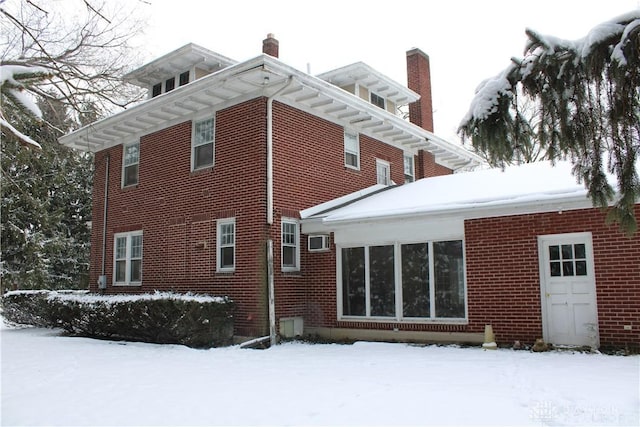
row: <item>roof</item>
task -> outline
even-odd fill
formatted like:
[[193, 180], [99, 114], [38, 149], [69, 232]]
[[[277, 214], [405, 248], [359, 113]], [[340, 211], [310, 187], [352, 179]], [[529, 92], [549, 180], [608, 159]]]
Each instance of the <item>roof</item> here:
[[238, 62], [193, 43], [189, 43], [126, 74], [123, 79], [128, 82], [142, 87], [146, 87], [183, 72], [188, 71], [191, 67], [195, 66], [208, 72], [213, 72], [226, 67], [236, 64]]
[[320, 216], [324, 225], [333, 225], [356, 222], [396, 219], [421, 216], [462, 216], [467, 219], [510, 214], [563, 210], [591, 207], [584, 184], [578, 183], [572, 172], [572, 165], [568, 162], [558, 162], [554, 165], [548, 162], [538, 162], [524, 165], [508, 167], [504, 170], [498, 169], [489, 169], [421, 179], [413, 183], [402, 185], [343, 206], [307, 218], [317, 220]]
[[417, 101], [420, 97], [418, 94], [379, 72], [366, 64], [361, 62], [357, 62], [334, 70], [323, 73], [317, 76], [319, 78], [340, 87], [344, 87], [356, 83], [366, 87], [377, 94], [399, 105], [403, 105]]
[[124, 143], [130, 143], [143, 136], [190, 119], [199, 114], [228, 107], [261, 96], [275, 96], [278, 101], [354, 130], [409, 152], [417, 153], [418, 148], [432, 153], [439, 164], [454, 170], [459, 168], [481, 164], [482, 159], [457, 144], [443, 140], [432, 133], [333, 85], [321, 79], [300, 71], [268, 55], [263, 54], [252, 59], [229, 66], [171, 91], [146, 100], [128, 109], [81, 128], [59, 138], [61, 144], [84, 151], [95, 152]]

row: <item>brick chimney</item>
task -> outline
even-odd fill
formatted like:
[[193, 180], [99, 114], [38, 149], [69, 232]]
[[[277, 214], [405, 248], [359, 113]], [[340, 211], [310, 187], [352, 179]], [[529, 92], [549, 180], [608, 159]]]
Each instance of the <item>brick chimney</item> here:
[[277, 39], [276, 40], [273, 33], [269, 33], [266, 39], [263, 40], [263, 44], [262, 53], [278, 58], [279, 52], [279, 43]]
[[429, 131], [434, 132], [431, 88], [430, 71], [430, 64], [428, 55], [416, 48], [410, 50], [406, 52], [407, 62], [407, 74], [408, 88], [419, 94], [421, 98], [417, 101], [409, 104], [409, 118], [411, 122]]

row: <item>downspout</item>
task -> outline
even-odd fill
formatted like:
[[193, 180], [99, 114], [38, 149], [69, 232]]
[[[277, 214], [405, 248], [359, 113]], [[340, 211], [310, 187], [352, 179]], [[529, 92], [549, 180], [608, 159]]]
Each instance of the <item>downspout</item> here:
[[274, 98], [291, 85], [293, 81], [293, 76], [290, 76], [286, 84], [285, 84], [274, 93], [267, 98], [267, 176], [267, 225], [273, 225], [273, 207], [274, 206], [273, 193], [273, 117], [272, 107]]
[[[273, 99], [293, 83], [293, 76], [290, 76], [286, 84], [285, 84], [275, 92], [267, 98], [267, 181], [267, 225], [271, 226], [273, 223], [273, 209], [274, 205], [273, 182]], [[276, 331], [275, 292], [274, 276], [273, 257], [273, 241], [270, 237], [267, 241], [267, 253], [268, 297], [269, 319], [269, 327], [270, 345], [275, 346], [277, 342]]]
[[103, 201], [103, 213], [102, 236], [102, 251], [101, 270], [101, 274], [98, 280], [98, 287], [103, 293], [106, 288], [106, 255], [107, 233], [108, 205], [109, 176], [110, 166], [110, 156], [108, 153], [105, 157], [106, 160], [105, 167], [104, 200]]

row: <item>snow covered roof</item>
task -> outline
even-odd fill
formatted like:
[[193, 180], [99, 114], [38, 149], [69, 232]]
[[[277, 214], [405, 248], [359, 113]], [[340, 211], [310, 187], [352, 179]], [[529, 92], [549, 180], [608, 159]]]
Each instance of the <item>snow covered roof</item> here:
[[504, 170], [498, 169], [490, 169], [422, 179], [378, 193], [344, 206], [309, 217], [309, 219], [322, 219], [322, 223], [328, 226], [345, 223], [403, 218], [428, 215], [433, 216], [445, 215], [472, 218], [584, 208], [592, 206], [585, 188], [572, 174], [572, 165], [568, 162], [557, 162], [554, 167], [548, 161], [509, 167]]
[[418, 94], [379, 72], [363, 62], [359, 62], [320, 74], [316, 77], [340, 87], [344, 87], [356, 83], [365, 87], [379, 95], [384, 97], [399, 105], [403, 105], [417, 101], [420, 97]]

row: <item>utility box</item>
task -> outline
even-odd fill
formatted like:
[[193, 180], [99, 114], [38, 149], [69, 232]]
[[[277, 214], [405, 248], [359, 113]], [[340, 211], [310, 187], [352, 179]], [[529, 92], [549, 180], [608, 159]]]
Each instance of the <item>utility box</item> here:
[[280, 318], [280, 336], [283, 338], [292, 338], [299, 337], [303, 335], [303, 317], [293, 317], [289, 318]]
[[107, 285], [107, 276], [105, 275], [100, 275], [98, 279], [98, 289], [106, 289]]

